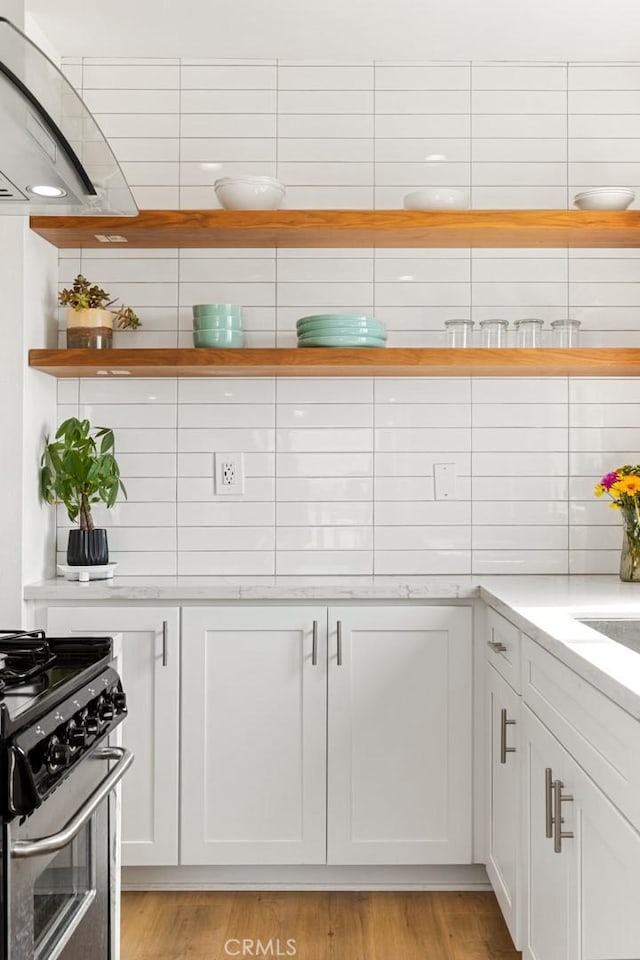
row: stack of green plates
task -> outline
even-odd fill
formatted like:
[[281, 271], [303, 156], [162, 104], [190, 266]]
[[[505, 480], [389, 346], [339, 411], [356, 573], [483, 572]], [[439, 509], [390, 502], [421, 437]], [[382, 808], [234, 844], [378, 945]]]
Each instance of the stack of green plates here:
[[385, 347], [387, 336], [384, 324], [373, 318], [361, 315], [339, 314], [305, 316], [296, 322], [298, 347]]

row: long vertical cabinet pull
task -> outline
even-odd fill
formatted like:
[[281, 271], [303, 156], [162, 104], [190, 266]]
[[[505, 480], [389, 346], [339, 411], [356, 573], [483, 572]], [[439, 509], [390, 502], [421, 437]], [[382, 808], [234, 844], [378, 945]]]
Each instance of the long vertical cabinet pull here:
[[162, 666], [165, 667], [168, 665], [168, 621], [164, 620], [162, 623]]
[[554, 849], [554, 853], [562, 853], [562, 839], [569, 839], [574, 837], [573, 831], [562, 831], [562, 825], [563, 821], [562, 814], [562, 802], [573, 802], [573, 796], [568, 794], [562, 795], [562, 790], [565, 784], [560, 780], [553, 781], [554, 799], [553, 829]]
[[318, 647], [318, 621], [314, 619], [313, 623], [312, 634], [312, 665], [316, 666], [318, 661], [317, 657]]
[[545, 768], [545, 834], [546, 838], [553, 838], [553, 789], [552, 768]]
[[338, 620], [337, 623], [337, 666], [342, 666], [342, 621]]
[[507, 709], [502, 707], [501, 712], [500, 739], [500, 764], [506, 764], [508, 753], [516, 753], [516, 747], [507, 747], [507, 733], [506, 729], [508, 725], [515, 725], [517, 721], [507, 719]]

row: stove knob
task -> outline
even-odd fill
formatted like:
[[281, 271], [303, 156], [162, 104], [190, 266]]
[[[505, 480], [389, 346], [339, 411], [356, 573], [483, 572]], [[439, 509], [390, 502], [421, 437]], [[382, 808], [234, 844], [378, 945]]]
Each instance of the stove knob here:
[[99, 731], [100, 725], [99, 718], [95, 715], [87, 715], [87, 716], [84, 722], [84, 726], [86, 733], [90, 736], [95, 736]]
[[114, 691], [112, 695], [112, 702], [115, 710], [117, 714], [123, 713], [127, 713], [127, 707], [126, 694], [121, 691]]
[[101, 705], [99, 714], [101, 721], [105, 722], [109, 722], [113, 719], [114, 715], [114, 708], [112, 702], [106, 701]]
[[60, 743], [56, 736], [52, 736], [49, 741], [45, 760], [48, 771], [52, 773], [59, 769], [68, 765], [71, 758], [71, 752], [70, 747], [66, 744]]
[[64, 737], [65, 741], [70, 747], [72, 751], [83, 748], [86, 743], [86, 734], [85, 729], [77, 724], [75, 720], [70, 720], [65, 727]]

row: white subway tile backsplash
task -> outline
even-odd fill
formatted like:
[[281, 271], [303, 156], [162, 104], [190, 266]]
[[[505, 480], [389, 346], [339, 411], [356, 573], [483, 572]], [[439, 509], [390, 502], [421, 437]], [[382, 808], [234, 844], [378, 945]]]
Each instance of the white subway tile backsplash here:
[[282, 526], [364, 526], [373, 524], [373, 503], [369, 501], [348, 501], [288, 502], [277, 502], [276, 511], [276, 519], [278, 528]]
[[565, 574], [569, 573], [568, 564], [569, 550], [553, 550], [549, 549], [529, 550], [473, 550], [472, 573], [476, 575], [489, 574], [518, 575], [535, 574]]
[[[84, 415], [115, 428], [118, 457], [129, 496], [109, 512], [98, 506], [96, 517], [112, 529], [112, 555], [120, 575], [382, 575], [498, 573], [617, 573], [620, 519], [592, 496], [593, 486], [606, 470], [640, 459], [640, 379], [299, 378], [293, 379], [74, 380], [58, 382], [58, 416]], [[578, 188], [623, 183], [640, 190], [639, 64], [306, 62], [84, 59], [71, 64], [143, 207], [214, 208], [213, 180], [237, 172], [276, 175], [288, 185], [285, 207], [399, 209], [408, 190], [437, 183], [470, 187], [473, 208], [567, 208]], [[191, 304], [220, 301], [242, 303], [247, 346], [295, 346], [295, 320], [311, 313], [352, 312], [376, 316], [388, 325], [390, 346], [445, 346], [444, 321], [455, 315], [514, 320], [535, 314], [547, 324], [568, 314], [582, 322], [582, 345], [640, 345], [639, 250], [599, 249], [218, 249], [122, 251], [60, 251], [60, 284], [82, 272], [141, 313], [142, 330], [116, 332], [116, 346], [191, 346]], [[229, 500], [215, 495], [212, 455], [226, 450], [244, 453], [245, 494]], [[456, 471], [455, 500], [434, 501], [434, 464], [451, 463]], [[63, 561], [68, 519], [59, 511], [59, 556]]]
[[499, 90], [516, 91], [533, 90], [537, 91], [548, 90], [565, 90], [567, 85], [567, 73], [565, 64], [550, 65], [482, 64], [473, 64], [472, 71], [472, 86], [475, 91], [486, 90], [495, 91]]
[[432, 90], [436, 91], [451, 90], [468, 90], [470, 85], [470, 68], [468, 64], [455, 64], [447, 65], [423, 64], [389, 65], [378, 62], [375, 66], [375, 86], [378, 91], [388, 90], [411, 91]]
[[373, 573], [373, 560], [371, 551], [328, 551], [280, 551], [276, 553], [276, 574], [281, 576], [296, 575], [300, 576], [321, 575], [369, 575]]
[[380, 576], [405, 574], [428, 575], [455, 574], [469, 574], [471, 565], [471, 551], [437, 550], [375, 550], [375, 574]]

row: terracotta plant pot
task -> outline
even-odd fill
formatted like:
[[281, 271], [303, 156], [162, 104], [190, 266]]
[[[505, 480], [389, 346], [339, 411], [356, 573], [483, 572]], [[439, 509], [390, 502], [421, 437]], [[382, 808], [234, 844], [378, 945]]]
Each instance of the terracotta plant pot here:
[[96, 349], [112, 347], [113, 329], [113, 312], [103, 308], [91, 308], [76, 310], [70, 308], [67, 312], [67, 348], [91, 348]]
[[98, 528], [91, 530], [82, 530], [77, 528], [69, 531], [67, 554], [67, 564], [71, 566], [87, 566], [104, 565], [109, 562], [109, 555], [107, 533], [105, 528]]

